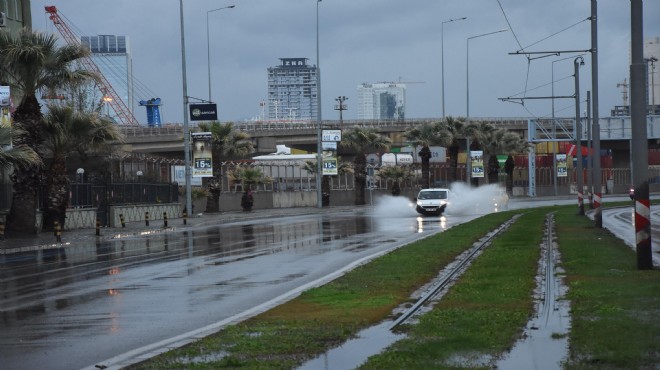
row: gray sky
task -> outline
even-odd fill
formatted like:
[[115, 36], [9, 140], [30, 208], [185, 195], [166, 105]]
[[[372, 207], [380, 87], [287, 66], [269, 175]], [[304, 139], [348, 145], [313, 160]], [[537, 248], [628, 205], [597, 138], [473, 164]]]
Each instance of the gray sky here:
[[[401, 81], [424, 82], [408, 85], [406, 114], [407, 118], [437, 118], [442, 116], [442, 38], [444, 46], [445, 112], [452, 116], [466, 116], [466, 44], [469, 37], [512, 27], [512, 31], [469, 40], [470, 117], [547, 117], [552, 113], [551, 100], [527, 101], [526, 106], [498, 100], [528, 91], [527, 96], [551, 96], [551, 76], [554, 69], [556, 95], [573, 95], [573, 60], [576, 54], [565, 54], [528, 61], [524, 56], [508, 55], [520, 49], [519, 43], [529, 51], [586, 50], [590, 48], [590, 0], [323, 0], [319, 5], [320, 55], [323, 119], [338, 119], [338, 111], [333, 110], [336, 96], [344, 95], [349, 98], [345, 119], [356, 118], [356, 85], [365, 82]], [[267, 98], [267, 68], [278, 65], [281, 57], [307, 57], [311, 65], [316, 64], [316, 0], [184, 0], [184, 7], [188, 96], [208, 99], [207, 38], [207, 11], [230, 5], [237, 7], [209, 13], [210, 49], [213, 100], [217, 102], [221, 121], [250, 119], [259, 115], [259, 102]], [[156, 96], [136, 96], [137, 100], [158, 97], [163, 98], [162, 122], [183, 122], [179, 0], [116, 0], [110, 1], [71, 0], [56, 1], [32, 0], [34, 29], [58, 33], [43, 11], [45, 5], [56, 5], [60, 12], [81, 35], [115, 34], [129, 36], [132, 48], [134, 76]], [[600, 116], [608, 116], [613, 105], [623, 105], [622, 89], [616, 85], [629, 76], [630, 0], [599, 0], [599, 15]], [[644, 4], [644, 38], [660, 37], [660, 0], [646, 0]], [[580, 69], [582, 97], [591, 89], [591, 55], [584, 56], [586, 66]], [[555, 102], [557, 116], [575, 116], [573, 100], [562, 99]], [[135, 115], [140, 122], [146, 122], [146, 110], [136, 104]], [[441, 38], [441, 22], [462, 17], [469, 19], [444, 24]]]

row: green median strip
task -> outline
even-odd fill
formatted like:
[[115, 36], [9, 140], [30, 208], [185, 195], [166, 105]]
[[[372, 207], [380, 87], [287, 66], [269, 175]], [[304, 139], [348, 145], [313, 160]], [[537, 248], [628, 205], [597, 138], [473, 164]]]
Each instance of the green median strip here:
[[431, 311], [422, 317], [419, 325], [403, 326], [407, 336], [363, 365], [364, 369], [398, 369], [491, 368], [493, 359], [507, 351], [520, 336], [534, 309], [532, 298], [546, 213], [556, 212], [557, 231], [573, 314], [573, 327], [570, 333], [570, 355], [567, 367], [579, 369], [622, 368], [657, 368], [660, 349], [660, 320], [656, 320], [660, 307], [660, 277], [657, 270], [636, 272], [634, 251], [604, 229], [596, 229], [585, 216], [576, 216], [575, 206], [564, 206], [512, 211], [488, 215], [399, 249], [354, 270], [326, 285], [313, 289], [286, 303], [246, 321], [226, 328], [216, 334], [132, 367], [143, 369], [213, 368], [270, 369], [292, 369], [353, 337], [361, 330], [388, 318], [395, 307], [410, 301], [411, 293], [435, 277], [438, 272], [481, 237], [518, 213], [525, 213], [508, 230], [500, 234]]

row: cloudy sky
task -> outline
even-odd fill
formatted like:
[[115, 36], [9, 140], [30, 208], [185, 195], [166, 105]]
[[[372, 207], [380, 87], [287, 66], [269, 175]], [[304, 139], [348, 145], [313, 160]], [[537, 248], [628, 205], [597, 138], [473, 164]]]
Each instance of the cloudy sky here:
[[[524, 47], [528, 51], [559, 51], [586, 50], [590, 48], [590, 0], [323, 0], [319, 5], [319, 35], [323, 119], [338, 119], [334, 98], [343, 95], [349, 98], [345, 119], [356, 118], [357, 84], [390, 81], [417, 82], [408, 84], [406, 114], [407, 118], [436, 118], [442, 116], [442, 52], [444, 48], [445, 114], [465, 117], [467, 103], [467, 41], [470, 37], [504, 29], [511, 31], [470, 39], [469, 44], [469, 105], [471, 117], [546, 117], [552, 114], [551, 100], [528, 100], [524, 105], [500, 101], [507, 96], [551, 96], [553, 69], [555, 95], [573, 95], [573, 62], [576, 52], [529, 60], [524, 55], [510, 55]], [[251, 119], [259, 115], [259, 103], [267, 97], [267, 68], [279, 64], [279, 57], [307, 57], [310, 64], [316, 64], [316, 0], [184, 0], [184, 11], [188, 96], [208, 99], [207, 41], [206, 34], [208, 18], [213, 100], [217, 102], [221, 122]], [[183, 122], [179, 0], [122, 0], [104, 1], [74, 0], [54, 1], [32, 0], [34, 29], [58, 33], [43, 11], [45, 5], [55, 5], [79, 35], [115, 34], [128, 36], [132, 47], [134, 78], [156, 96], [136, 96], [136, 100], [158, 97], [163, 98], [162, 116], [164, 122]], [[622, 88], [616, 86], [629, 76], [630, 0], [599, 0], [598, 4], [600, 87], [600, 116], [608, 116], [613, 105], [623, 105]], [[660, 0], [646, 0], [644, 4], [644, 38], [660, 37]], [[582, 98], [591, 88], [591, 57], [586, 53], [581, 73]], [[574, 116], [575, 108], [572, 100], [565, 99], [554, 102], [557, 116]], [[146, 123], [146, 112], [136, 104], [135, 117]], [[236, 8], [207, 12], [231, 4]], [[466, 20], [443, 23], [463, 16]]]

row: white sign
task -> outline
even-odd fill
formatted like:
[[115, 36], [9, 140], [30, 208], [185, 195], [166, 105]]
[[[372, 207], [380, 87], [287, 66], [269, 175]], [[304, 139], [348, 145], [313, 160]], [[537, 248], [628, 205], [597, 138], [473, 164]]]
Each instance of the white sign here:
[[334, 141], [336, 142], [341, 141], [341, 130], [322, 130], [322, 141]]
[[[428, 163], [446, 163], [446, 148], [439, 146], [430, 146], [429, 149], [431, 152], [431, 156]], [[421, 158], [419, 157], [419, 153], [422, 149], [422, 146], [417, 146], [416, 148], [410, 147], [405, 147], [401, 148], [401, 153], [410, 153], [413, 157], [415, 163], [421, 163]]]
[[[177, 166], [171, 166], [171, 178], [172, 182], [176, 182], [180, 186], [184, 186], [186, 181], [185, 176], [185, 166], [181, 166], [175, 165]], [[202, 177], [191, 177], [191, 186], [202, 186]]]
[[0, 106], [5, 106], [5, 107], [10, 105], [10, 87], [8, 86], [0, 86]]

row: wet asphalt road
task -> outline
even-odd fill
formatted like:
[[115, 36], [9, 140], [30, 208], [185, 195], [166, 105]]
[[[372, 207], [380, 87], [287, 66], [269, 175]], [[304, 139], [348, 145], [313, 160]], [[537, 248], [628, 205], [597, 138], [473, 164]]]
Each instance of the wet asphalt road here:
[[[128, 234], [112, 239], [70, 241], [66, 247], [0, 255], [0, 334], [0, 369], [80, 369], [102, 363], [119, 364], [207, 334], [227, 324], [258, 313], [289, 299], [308, 287], [323, 284], [345, 270], [398, 246], [469, 220], [478, 215], [448, 215], [441, 219], [434, 217], [419, 218], [408, 206], [407, 201], [372, 210], [332, 210], [321, 213], [227, 222], [216, 220], [186, 228], [165, 231], [155, 227], [142, 234]], [[534, 207], [548, 202], [527, 202], [514, 207]], [[563, 205], [573, 200], [554, 202]]]
[[130, 351], [155, 343], [163, 346], [177, 341], [169, 339], [203, 328], [214, 330], [221, 323], [227, 323], [264, 310], [294, 296], [306, 287], [320, 284], [334, 277], [348, 267], [424, 236], [432, 234], [473, 217], [421, 218], [401, 203], [391, 215], [361, 211], [348, 211], [241, 221], [165, 232], [155, 229], [142, 235], [129, 234], [115, 239], [72, 241], [67, 247], [1, 255], [1, 274], [0, 369], [76, 369], [93, 366], [116, 356], [133, 358], [140, 353]]

